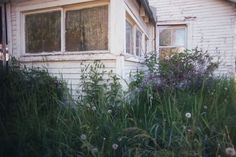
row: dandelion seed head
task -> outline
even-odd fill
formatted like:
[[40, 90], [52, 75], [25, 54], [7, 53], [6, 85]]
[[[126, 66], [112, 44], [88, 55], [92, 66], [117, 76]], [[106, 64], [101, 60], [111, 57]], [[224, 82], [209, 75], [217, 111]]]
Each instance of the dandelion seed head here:
[[93, 111], [96, 111], [96, 107], [94, 105], [92, 108]]
[[87, 138], [85, 134], [81, 134], [80, 138], [82, 139], [80, 140], [86, 140]]
[[114, 143], [113, 145], [112, 143], [112, 148], [115, 150], [117, 150], [119, 146], [117, 145], [119, 144]]
[[185, 115], [186, 118], [191, 118], [191, 113], [187, 112]]

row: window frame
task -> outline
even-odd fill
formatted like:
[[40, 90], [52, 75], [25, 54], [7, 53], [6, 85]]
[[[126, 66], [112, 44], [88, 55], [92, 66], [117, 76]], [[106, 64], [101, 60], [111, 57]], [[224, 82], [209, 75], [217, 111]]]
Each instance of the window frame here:
[[[147, 36], [142, 30], [139, 26], [135, 21], [136, 20], [133, 20], [131, 16], [127, 13], [125, 21], [126, 21], [125, 24], [125, 29], [126, 27], [126, 22], [128, 22], [132, 27], [132, 42], [133, 40], [132, 47], [132, 51], [131, 53], [127, 53], [126, 46], [126, 28], [125, 31], [125, 54], [129, 56], [140, 57], [142, 57], [144, 54], [145, 53], [143, 49], [144, 48], [143, 46], [145, 45], [144, 40], [143, 40], [145, 36]], [[139, 55], [137, 55], [136, 48], [136, 36], [138, 30], [141, 34], [141, 48], [140, 52], [141, 51]]]
[[[48, 9], [42, 8], [44, 9], [38, 9], [26, 11], [21, 11], [20, 14], [20, 30], [21, 34], [20, 38], [22, 42], [21, 43], [20, 47], [21, 51], [24, 55], [31, 56], [38, 56], [48, 54], [46, 55], [63, 54], [84, 54], [92, 52], [94, 53], [107, 52], [109, 51], [110, 46], [110, 42], [109, 38], [110, 31], [109, 26], [110, 28], [110, 10], [109, 3], [105, 2], [107, 3], [95, 4], [88, 4], [90, 3], [83, 5], [79, 4], [75, 5], [64, 5], [66, 6], [55, 7]], [[101, 50], [97, 50], [79, 51], [66, 51], [66, 38], [65, 40], [66, 34], [66, 11], [74, 10], [78, 10], [83, 9], [100, 7], [101, 6], [107, 6], [108, 12], [108, 22], [107, 39], [108, 37], [107, 45], [107, 49]], [[30, 15], [40, 13], [54, 12], [52, 11], [60, 11], [61, 15], [61, 36], [60, 34], [61, 40], [61, 50], [59, 51], [48, 52], [28, 53], [26, 51], [26, 32], [25, 23], [26, 15]]]
[[[178, 23], [168, 24], [164, 23], [166, 24], [157, 24], [158, 30], [157, 32], [158, 36], [157, 40], [158, 44], [157, 45], [157, 49], [159, 53], [159, 58], [160, 56], [160, 49], [171, 48], [181, 48], [188, 49], [190, 45], [189, 46], [188, 40], [190, 40], [189, 37], [190, 33], [189, 35], [189, 24], [185, 23]], [[160, 43], [160, 30], [161, 28], [166, 29], [164, 28], [172, 30], [175, 29], [179, 29], [184, 28], [185, 32], [184, 38], [185, 36], [185, 41], [184, 46], [173, 46], [175, 45], [171, 46], [173, 45], [169, 46], [161, 46]], [[172, 33], [171, 35], [171, 43], [172, 41]]]

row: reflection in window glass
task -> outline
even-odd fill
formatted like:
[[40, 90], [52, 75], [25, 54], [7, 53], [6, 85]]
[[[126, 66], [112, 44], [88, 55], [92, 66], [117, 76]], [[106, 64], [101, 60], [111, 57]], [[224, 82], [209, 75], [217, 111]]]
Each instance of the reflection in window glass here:
[[126, 20], [126, 53], [133, 54], [133, 47], [132, 49], [133, 45], [133, 40], [132, 25], [128, 22]]
[[173, 45], [176, 46], [185, 46], [185, 29], [177, 29], [173, 30]]
[[160, 42], [160, 46], [167, 46], [171, 45], [171, 30], [169, 29], [161, 29], [160, 32], [160, 37], [159, 38]]
[[141, 55], [142, 49], [142, 34], [138, 29], [136, 32], [136, 55], [139, 56]]
[[108, 48], [108, 7], [106, 6], [103, 6], [99, 7], [93, 8], [89, 8], [78, 10], [66, 11], [66, 50], [69, 51], [78, 51], [99, 50], [107, 50]]
[[61, 49], [61, 15], [60, 11], [55, 11], [53, 12], [30, 14], [25, 16], [25, 31], [26, 53], [32, 53], [49, 52], [60, 51]]

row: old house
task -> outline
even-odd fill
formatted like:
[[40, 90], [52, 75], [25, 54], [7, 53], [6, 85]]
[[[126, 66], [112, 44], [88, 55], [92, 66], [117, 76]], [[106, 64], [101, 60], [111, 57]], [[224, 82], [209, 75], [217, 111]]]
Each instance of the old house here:
[[141, 63], [146, 52], [154, 51], [155, 37], [155, 21], [147, 0], [5, 0], [1, 0], [1, 21], [1, 44], [7, 44], [9, 54], [17, 58], [23, 64], [29, 66], [34, 66], [47, 68], [52, 75], [60, 77], [62, 76], [75, 91], [79, 82], [81, 70], [81, 61], [92, 62], [95, 60], [101, 60], [105, 65], [107, 71], [111, 70], [123, 78], [127, 78], [130, 71], [135, 70], [143, 65]]
[[235, 66], [236, 44], [236, 0], [148, 0], [151, 6], [155, 7], [157, 14], [156, 13], [157, 27], [157, 50], [159, 50], [160, 57], [163, 57], [176, 51], [180, 51], [185, 48], [191, 49], [197, 47], [209, 52], [213, 56], [215, 60], [219, 59], [221, 63], [216, 73], [231, 76], [235, 76]]

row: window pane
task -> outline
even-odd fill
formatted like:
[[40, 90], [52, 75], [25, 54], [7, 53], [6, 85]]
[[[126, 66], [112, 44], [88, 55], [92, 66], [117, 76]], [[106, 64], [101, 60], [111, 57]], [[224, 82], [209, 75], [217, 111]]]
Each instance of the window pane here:
[[181, 47], [179, 48], [160, 48], [160, 53], [159, 51], [160, 55], [159, 53], [160, 59], [162, 59], [167, 58], [174, 54], [174, 53], [178, 53], [183, 52], [185, 48]]
[[172, 36], [173, 40], [173, 46], [185, 46], [185, 41], [186, 43], [185, 38], [185, 29], [183, 28], [179, 29], [174, 29], [173, 32], [173, 38]]
[[171, 29], [160, 29], [159, 42], [161, 47], [162, 46], [171, 46]]
[[141, 55], [142, 47], [142, 34], [138, 29], [136, 32], [136, 55], [139, 56]]
[[103, 6], [101, 7], [91, 8], [79, 10], [67, 11], [66, 14], [66, 50], [69, 51], [77, 51], [98, 50], [107, 50], [108, 48], [108, 8], [107, 6]]
[[26, 49], [26, 53], [32, 53], [47, 52], [60, 51], [61, 49], [61, 12], [59, 11], [55, 11], [53, 12], [42, 13], [27, 15], [25, 17], [25, 29]]
[[132, 25], [128, 22], [126, 21], [126, 53], [133, 54], [133, 40]]

